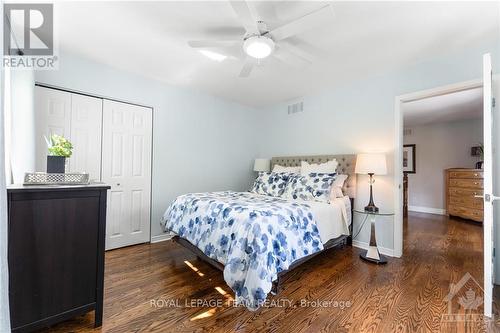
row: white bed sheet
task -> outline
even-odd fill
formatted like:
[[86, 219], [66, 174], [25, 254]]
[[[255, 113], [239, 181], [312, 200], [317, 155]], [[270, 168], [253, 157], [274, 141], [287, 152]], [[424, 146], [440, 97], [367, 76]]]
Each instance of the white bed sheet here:
[[321, 202], [309, 201], [305, 201], [304, 203], [308, 204], [311, 208], [316, 221], [320, 237], [323, 244], [330, 240], [341, 236], [342, 235], [349, 235], [349, 228], [352, 219], [351, 212], [351, 204], [348, 196], [334, 199], [330, 204]]

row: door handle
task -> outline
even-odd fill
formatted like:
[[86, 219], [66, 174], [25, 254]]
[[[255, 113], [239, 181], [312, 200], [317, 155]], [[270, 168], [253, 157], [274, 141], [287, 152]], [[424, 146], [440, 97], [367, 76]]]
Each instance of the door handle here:
[[486, 194], [482, 195], [474, 195], [475, 198], [485, 198], [483, 199], [487, 202], [492, 202], [498, 200], [500, 200], [500, 196], [497, 196], [489, 194]]

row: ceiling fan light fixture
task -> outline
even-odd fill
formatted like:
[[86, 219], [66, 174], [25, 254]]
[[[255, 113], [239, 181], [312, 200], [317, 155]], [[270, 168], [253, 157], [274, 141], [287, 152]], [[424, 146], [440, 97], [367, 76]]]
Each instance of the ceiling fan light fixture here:
[[265, 36], [253, 36], [246, 39], [244, 43], [243, 48], [246, 54], [254, 58], [261, 59], [268, 57], [272, 53], [274, 49], [275, 45], [274, 41], [270, 38]]

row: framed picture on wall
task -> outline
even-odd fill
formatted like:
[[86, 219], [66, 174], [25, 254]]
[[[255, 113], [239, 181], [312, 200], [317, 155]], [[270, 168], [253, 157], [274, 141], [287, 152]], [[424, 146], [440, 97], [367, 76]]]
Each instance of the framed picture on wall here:
[[408, 145], [403, 145], [403, 172], [406, 173], [410, 173], [414, 174], [416, 171], [416, 145], [414, 144], [406, 144]]

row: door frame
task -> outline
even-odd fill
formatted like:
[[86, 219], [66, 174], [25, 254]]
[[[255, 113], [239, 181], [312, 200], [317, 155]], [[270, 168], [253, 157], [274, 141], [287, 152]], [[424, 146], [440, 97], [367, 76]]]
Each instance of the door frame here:
[[395, 97], [395, 137], [394, 160], [394, 207], [395, 211], [394, 224], [394, 256], [401, 257], [403, 253], [403, 175], [401, 162], [403, 153], [403, 134], [404, 126], [402, 108], [402, 104], [409, 102], [431, 97], [478, 88], [483, 86], [482, 78], [466, 81], [446, 85], [424, 90], [414, 92], [401, 95]]

